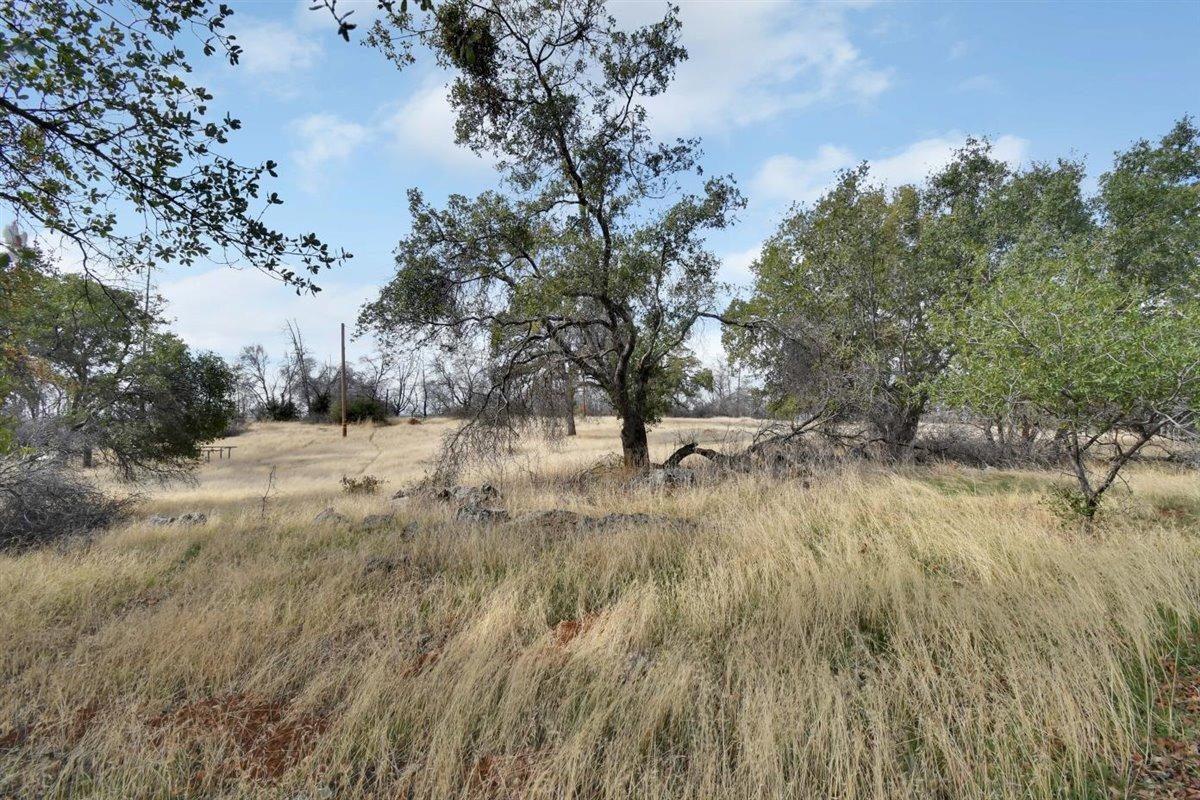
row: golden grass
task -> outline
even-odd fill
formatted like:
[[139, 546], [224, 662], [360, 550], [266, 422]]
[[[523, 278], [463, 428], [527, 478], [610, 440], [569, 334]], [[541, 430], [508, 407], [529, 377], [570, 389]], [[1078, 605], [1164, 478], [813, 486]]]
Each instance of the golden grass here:
[[[182, 529], [133, 524], [83, 546], [0, 557], [0, 670], [0, 795], [47, 797], [339, 797], [717, 798], [1049, 798], [1085, 792], [1102, 764], [1120, 766], [1145, 736], [1146, 667], [1170, 648], [1167, 619], [1194, 619], [1200, 604], [1199, 492], [1194, 476], [1146, 467], [1135, 470], [1121, 519], [1087, 536], [1064, 530], [1041, 501], [1046, 475], [951, 469], [836, 473], [801, 484], [751, 476], [666, 495], [604, 487], [574, 494], [549, 479], [612, 449], [612, 422], [589, 420], [580, 438], [555, 452], [535, 444], [498, 478], [512, 512], [564, 506], [584, 512], [643, 511], [692, 519], [695, 528], [647, 527], [588, 534], [458, 525], [447, 508], [420, 504], [401, 509], [395, 524], [372, 532], [311, 522], [327, 504], [353, 516], [383, 510], [391, 488], [418, 476], [446, 423], [354, 430], [344, 443], [330, 427], [267, 424], [237, 439], [234, 460], [205, 466], [195, 487], [165, 489], [146, 500], [145, 512], [210, 511], [210, 524]], [[713, 439], [744, 421], [670, 421], [654, 434], [655, 457], [665, 456], [680, 430], [709, 428]], [[366, 499], [338, 495], [341, 473], [385, 476], [387, 493]], [[271, 463], [277, 465], [279, 491], [261, 519], [258, 500]]]

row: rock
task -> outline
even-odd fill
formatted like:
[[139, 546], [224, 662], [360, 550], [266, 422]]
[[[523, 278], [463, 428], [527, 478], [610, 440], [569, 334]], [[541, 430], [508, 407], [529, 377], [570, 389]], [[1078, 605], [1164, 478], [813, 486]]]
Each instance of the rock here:
[[635, 484], [657, 490], [692, 486], [696, 485], [696, 473], [692, 469], [680, 467], [668, 467], [659, 469], [653, 469], [636, 479]]
[[151, 525], [160, 526], [168, 526], [175, 525], [192, 526], [205, 524], [208, 519], [207, 515], [201, 512], [196, 512], [186, 512], [178, 516], [162, 515], [156, 515], [152, 516], [147, 520]]
[[469, 504], [460, 507], [455, 515], [458, 520], [482, 524], [493, 524], [506, 521], [510, 518], [507, 511], [501, 508], [487, 507]]
[[580, 527], [582, 521], [587, 518], [580, 515], [575, 512], [563, 509], [551, 509], [524, 514], [512, 520], [511, 525], [524, 529], [536, 529], [549, 532], [574, 531]]
[[371, 514], [364, 516], [360, 524], [360, 527], [367, 530], [373, 530], [390, 526], [395, 523], [396, 517], [394, 513], [388, 513], [386, 514]]
[[336, 511], [331, 507], [327, 507], [316, 515], [313, 521], [316, 523], [324, 523], [347, 524], [350, 522], [349, 518], [342, 514]]
[[477, 487], [469, 487], [455, 486], [443, 488], [435, 494], [435, 498], [444, 502], [459, 502], [466, 505], [481, 506], [491, 501], [495, 501], [501, 499], [501, 493], [493, 486], [489, 484], [483, 484]]

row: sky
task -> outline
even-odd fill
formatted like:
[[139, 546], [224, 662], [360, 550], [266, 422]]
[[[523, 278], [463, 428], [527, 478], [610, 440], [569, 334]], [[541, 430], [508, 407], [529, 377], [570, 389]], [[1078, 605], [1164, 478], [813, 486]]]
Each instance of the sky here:
[[[769, 0], [683, 0], [683, 39], [690, 55], [669, 91], [650, 107], [653, 129], [660, 137], [701, 136], [706, 174], [732, 174], [750, 201], [736, 226], [709, 238], [709, 246], [722, 260], [721, 279], [745, 287], [759, 247], [794, 202], [813, 202], [841, 170], [867, 159], [876, 178], [893, 185], [918, 180], [947, 160], [967, 135], [990, 138], [998, 155], [1016, 165], [1065, 157], [1085, 160], [1093, 184], [1117, 150], [1140, 138], [1158, 138], [1183, 114], [1200, 115], [1200, 2], [1118, 3], [844, 3], [817, 5]], [[400, 72], [358, 37], [348, 44], [338, 38], [328, 13], [308, 11], [311, 0], [226, 0], [236, 11], [229, 25], [246, 52], [237, 68], [201, 57], [193, 77], [216, 95], [213, 107], [244, 122], [228, 152], [246, 163], [276, 159], [281, 176], [271, 186], [286, 202], [269, 210], [266, 222], [287, 233], [315, 232], [325, 241], [355, 253], [352, 261], [320, 276], [321, 294], [301, 296], [256, 270], [168, 268], [154, 276], [176, 330], [192, 345], [231, 357], [245, 344], [257, 342], [282, 355], [285, 320], [297, 320], [314, 351], [329, 357], [337, 352], [338, 323], [354, 323], [358, 309], [394, 272], [393, 248], [409, 229], [406, 190], [417, 186], [435, 203], [452, 193], [472, 195], [496, 183], [489, 164], [455, 145], [445, 90], [447, 78], [427, 56]], [[649, 20], [666, 10], [658, 0], [610, 0], [610, 9], [624, 25]], [[718, 330], [698, 330], [692, 346], [708, 362], [721, 356]], [[362, 24], [371, 20], [373, 0], [360, 0], [354, 17]], [[368, 340], [350, 343], [351, 356], [370, 350]]]

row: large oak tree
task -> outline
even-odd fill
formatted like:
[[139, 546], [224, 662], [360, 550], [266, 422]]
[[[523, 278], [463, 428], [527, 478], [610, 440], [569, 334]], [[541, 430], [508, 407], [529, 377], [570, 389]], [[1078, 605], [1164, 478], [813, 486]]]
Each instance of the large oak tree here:
[[454, 0], [440, 5], [421, 27], [399, 10], [373, 32], [371, 40], [404, 61], [396, 43], [414, 35], [435, 51], [441, 64], [456, 71], [450, 98], [457, 117], [457, 142], [495, 159], [504, 188], [471, 198], [455, 194], [439, 209], [411, 191], [412, 232], [397, 247], [397, 274], [361, 315], [363, 326], [388, 336], [437, 340], [448, 346], [470, 341], [490, 343], [495, 361], [487, 407], [499, 413], [537, 405], [515, 401], [519, 389], [570, 364], [583, 381], [604, 391], [622, 420], [621, 438], [626, 465], [637, 467], [648, 464], [647, 426], [661, 411], [661, 386], [698, 320], [714, 314], [716, 258], [704, 248], [704, 232], [728, 225], [743, 200], [729, 178], [709, 178], [693, 193], [685, 192], [684, 177], [697, 169], [697, 141], [659, 142], [652, 136], [642, 101], [667, 89], [677, 64], [685, 57], [675, 8], [659, 21], [630, 32], [620, 31], [599, 0], [522, 1]]

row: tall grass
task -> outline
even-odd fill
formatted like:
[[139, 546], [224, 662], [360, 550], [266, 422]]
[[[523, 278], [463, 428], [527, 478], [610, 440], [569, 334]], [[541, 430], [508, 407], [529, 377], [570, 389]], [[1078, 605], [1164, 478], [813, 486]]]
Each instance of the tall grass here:
[[317, 797], [323, 790], [337, 797], [714, 798], [1047, 798], [1086, 793], [1102, 765], [1120, 767], [1147, 736], [1143, 717], [1151, 666], [1169, 646], [1170, 620], [1195, 618], [1200, 602], [1200, 563], [1194, 512], [1200, 500], [1192, 478], [1142, 468], [1123, 520], [1085, 536], [1065, 529], [1039, 501], [1037, 475], [838, 473], [802, 484], [746, 477], [667, 495], [607, 490], [578, 494], [510, 475], [506, 489], [512, 511], [566, 506], [583, 512], [642, 511], [690, 519], [695, 527], [654, 526], [593, 533], [461, 526], [444, 507], [416, 505], [401, 512], [394, 526], [372, 532], [310, 522], [324, 504], [364, 514], [385, 501], [297, 496], [268, 510], [231, 503], [207, 526], [172, 530], [133, 525], [66, 552], [38, 552], [0, 559], [0, 793], [23, 797]]

